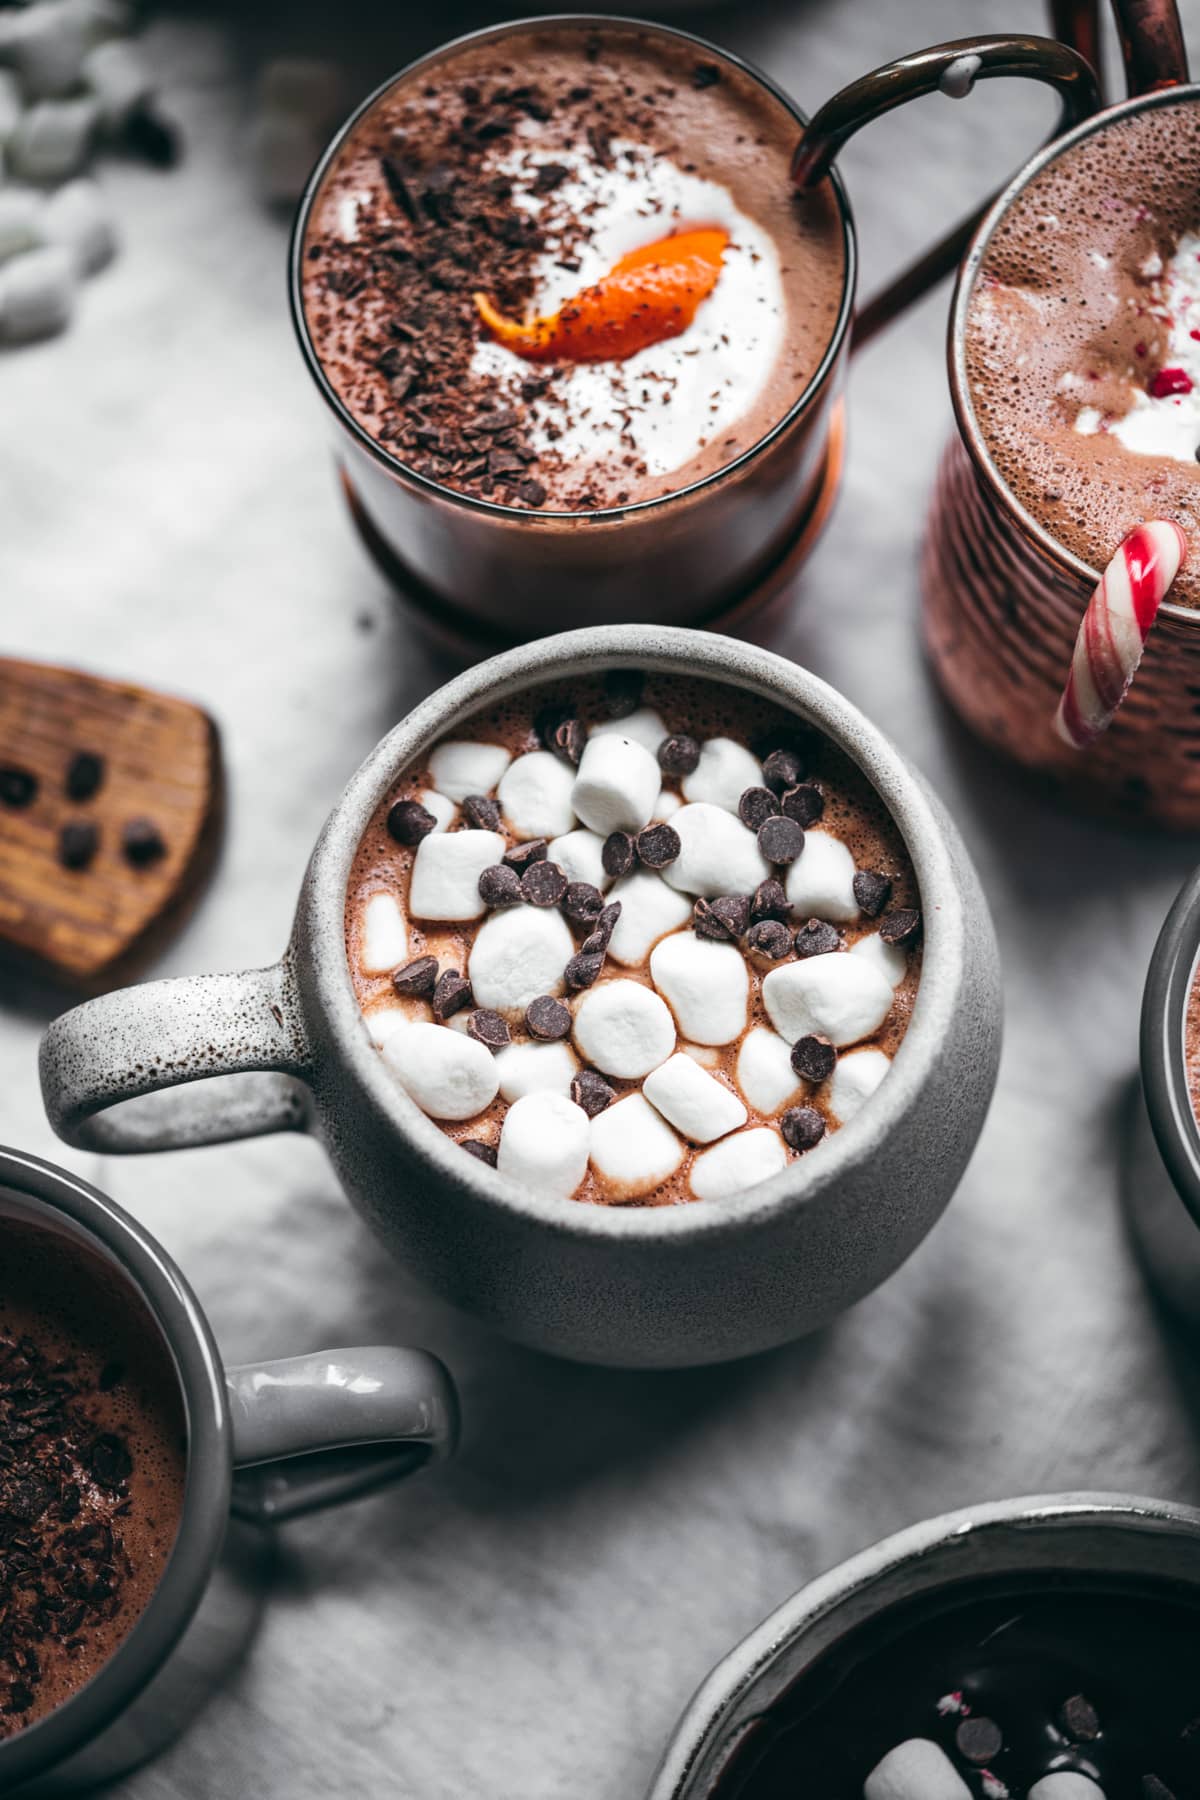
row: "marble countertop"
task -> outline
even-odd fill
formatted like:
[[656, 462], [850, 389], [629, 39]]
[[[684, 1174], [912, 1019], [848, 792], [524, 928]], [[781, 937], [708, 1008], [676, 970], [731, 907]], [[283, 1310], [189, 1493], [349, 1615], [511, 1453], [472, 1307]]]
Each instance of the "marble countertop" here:
[[[51, 1136], [37, 1096], [35, 1043], [61, 996], [10, 982], [0, 995], [0, 1138], [80, 1171], [148, 1223], [191, 1276], [230, 1359], [392, 1336], [434, 1347], [457, 1373], [468, 1423], [459, 1461], [390, 1495], [285, 1528], [257, 1638], [190, 1735], [122, 1788], [131, 1800], [278, 1800], [394, 1794], [421, 1800], [636, 1800], [681, 1707], [712, 1662], [792, 1590], [857, 1548], [919, 1517], [987, 1497], [1091, 1485], [1200, 1501], [1200, 1360], [1158, 1316], [1129, 1254], [1118, 1209], [1116, 1170], [1144, 970], [1160, 921], [1196, 853], [1189, 845], [1134, 838], [1044, 807], [968, 741], [937, 701], [918, 646], [917, 548], [936, 457], [948, 428], [943, 289], [857, 360], [850, 383], [850, 464], [835, 518], [801, 579], [778, 647], [845, 690], [934, 781], [976, 856], [997, 922], [1007, 980], [1007, 1041], [995, 1105], [960, 1194], [925, 1245], [888, 1285], [818, 1337], [741, 1366], [657, 1376], [575, 1369], [502, 1344], [417, 1290], [350, 1212], [318, 1147], [290, 1137], [125, 1162], [69, 1152]], [[453, 1], [432, 19], [349, 0], [342, 7], [159, 14], [148, 41], [189, 142], [186, 164], [168, 177], [125, 163], [105, 170], [123, 225], [121, 259], [90, 287], [70, 334], [0, 359], [0, 617], [5, 651], [72, 661], [178, 690], [209, 705], [221, 723], [230, 779], [230, 820], [220, 868], [203, 902], [149, 973], [182, 973], [268, 962], [280, 952], [312, 839], [345, 780], [384, 731], [446, 674], [403, 619], [351, 532], [335, 488], [323, 414], [294, 348], [284, 294], [285, 222], [260, 208], [246, 176], [252, 79], [264, 56], [296, 51], [343, 55], [362, 90], [432, 42], [485, 16]], [[1048, 128], [1053, 102], [1024, 84], [992, 83], [960, 107], [934, 98], [878, 124], [844, 156], [865, 264], [864, 291], [1009, 172]], [[888, 55], [971, 30], [1039, 26], [1037, 0], [767, 0], [674, 15], [761, 63], [808, 107]], [[1200, 55], [1200, 2], [1185, 6], [1194, 60]]]

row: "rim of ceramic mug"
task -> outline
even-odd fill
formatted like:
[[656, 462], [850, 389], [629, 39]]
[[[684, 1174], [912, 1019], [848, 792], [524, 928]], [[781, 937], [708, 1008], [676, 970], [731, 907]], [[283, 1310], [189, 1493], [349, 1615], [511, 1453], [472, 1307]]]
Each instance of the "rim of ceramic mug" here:
[[[812, 1645], [812, 1660], [816, 1662], [845, 1631], [859, 1627], [904, 1597], [896, 1589], [907, 1575], [915, 1584], [912, 1592], [933, 1592], [954, 1582], [939, 1559], [966, 1560], [972, 1548], [994, 1547], [1000, 1573], [1017, 1575], [1052, 1567], [1053, 1558], [1042, 1562], [1033, 1554], [1035, 1537], [1045, 1533], [1069, 1536], [1084, 1530], [1200, 1540], [1200, 1510], [1172, 1502], [1118, 1493], [1083, 1491], [991, 1501], [931, 1518], [889, 1536], [845, 1560], [798, 1590], [718, 1662], [691, 1699], [674, 1729], [645, 1800], [705, 1800], [695, 1782], [723, 1772], [700, 1764], [712, 1754], [726, 1759], [743, 1737], [734, 1718], [784, 1655], [807, 1633], [828, 1630], [829, 1640]], [[804, 1674], [802, 1669], [790, 1672], [783, 1688]], [[1200, 1561], [1191, 1583], [1200, 1593]], [[1110, 1573], [1128, 1573], [1128, 1557], [1124, 1572], [1118, 1561]]]
[[1189, 1091], [1185, 1051], [1185, 1030], [1188, 1001], [1200, 958], [1200, 867], [1185, 882], [1163, 924], [1150, 961], [1144, 990], [1140, 1026], [1140, 1064], [1144, 1095], [1154, 1137], [1177, 1192], [1196, 1223], [1200, 1225], [1200, 1132]]
[[[986, 479], [996, 499], [1046, 555], [1079, 580], [1095, 586], [1102, 574], [1066, 548], [1019, 502], [996, 465], [974, 411], [966, 365], [966, 326], [975, 282], [995, 228], [1029, 183], [1062, 154], [1123, 118], [1145, 110], [1180, 104], [1194, 104], [1200, 95], [1200, 84], [1181, 84], [1114, 103], [1053, 140], [1022, 167], [995, 200], [976, 231], [956, 281], [949, 322], [948, 355], [951, 396], [959, 432], [978, 472]], [[1200, 611], [1168, 601], [1162, 604], [1159, 614], [1191, 629], [1200, 628]]]
[[[953, 1025], [966, 953], [966, 922], [950, 852], [931, 794], [886, 737], [837, 691], [801, 666], [751, 644], [683, 627], [601, 626], [560, 634], [501, 654], [464, 672], [423, 701], [376, 746], [345, 789], [314, 849], [301, 900], [303, 935], [311, 947], [316, 1002], [349, 1070], [375, 1108], [433, 1169], [485, 1202], [568, 1237], [673, 1242], [701, 1233], [734, 1234], [787, 1208], [812, 1202], [892, 1131], [919, 1094]], [[587, 1205], [524, 1191], [479, 1160], [468, 1156], [404, 1092], [371, 1042], [355, 997], [345, 949], [345, 897], [351, 866], [366, 825], [398, 776], [433, 744], [481, 709], [544, 683], [631, 665], [648, 672], [711, 680], [748, 691], [815, 725], [860, 770], [897, 825], [916, 873], [924, 927], [924, 959], [912, 1015], [887, 1077], [861, 1112], [811, 1154], [791, 1162], [778, 1174], [723, 1202], [657, 1207]]]
[[289, 300], [292, 322], [309, 372], [341, 427], [368, 456], [394, 478], [397, 474], [422, 491], [458, 508], [535, 527], [582, 519], [598, 525], [653, 511], [699, 494], [740, 472], [776, 442], [811, 405], [824, 387], [841, 352], [852, 317], [857, 278], [857, 253], [852, 211], [838, 170], [829, 173], [841, 224], [844, 263], [841, 304], [831, 337], [810, 380], [787, 412], [756, 443], [710, 475], [657, 498], [595, 509], [528, 509], [470, 496], [421, 474], [396, 457], [366, 431], [330, 382], [309, 331], [303, 300], [304, 243], [309, 218], [324, 181], [344, 144], [373, 107], [402, 83], [469, 46], [549, 28], [643, 32], [680, 41], [739, 71], [768, 93], [796, 121], [798, 138], [809, 122], [790, 96], [756, 65], [698, 35], [664, 23], [602, 13], [556, 14], [506, 21], [458, 36], [413, 61], [373, 90], [336, 132], [309, 178], [294, 221], [289, 248]]
[[145, 1229], [100, 1191], [68, 1172], [18, 1150], [0, 1147], [0, 1209], [7, 1191], [34, 1202], [34, 1209], [61, 1216], [78, 1228], [116, 1264], [151, 1312], [175, 1368], [185, 1409], [188, 1444], [183, 1505], [176, 1539], [161, 1577], [146, 1606], [120, 1645], [87, 1683], [41, 1719], [0, 1744], [0, 1793], [57, 1765], [94, 1738], [137, 1697], [175, 1646], [202, 1598], [228, 1522], [232, 1472], [229, 1415], [221, 1360], [201, 1306], [171, 1258]]

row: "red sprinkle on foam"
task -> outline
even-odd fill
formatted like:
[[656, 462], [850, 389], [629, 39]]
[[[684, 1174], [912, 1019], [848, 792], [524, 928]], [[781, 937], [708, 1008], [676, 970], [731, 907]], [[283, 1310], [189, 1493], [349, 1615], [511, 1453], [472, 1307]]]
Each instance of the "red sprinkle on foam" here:
[[1189, 332], [1190, 337], [1195, 340], [1200, 340], [1200, 328], [1192, 328]]
[[1144, 357], [1147, 353], [1147, 346], [1144, 341], [1140, 341], [1135, 344], [1134, 349], [1135, 355], [1139, 357]]
[[1153, 397], [1159, 398], [1190, 393], [1193, 388], [1193, 380], [1185, 370], [1177, 366], [1160, 368], [1150, 380], [1149, 391]]

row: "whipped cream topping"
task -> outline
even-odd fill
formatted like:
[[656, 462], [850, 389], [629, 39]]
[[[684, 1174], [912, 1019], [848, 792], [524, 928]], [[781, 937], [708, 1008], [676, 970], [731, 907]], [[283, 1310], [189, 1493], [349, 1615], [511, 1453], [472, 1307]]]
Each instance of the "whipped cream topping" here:
[[[496, 172], [514, 182], [516, 207], [544, 221], [548, 242], [535, 261], [534, 314], [552, 314], [584, 288], [599, 281], [628, 252], [683, 229], [720, 225], [729, 235], [720, 277], [685, 331], [622, 360], [557, 365], [552, 391], [530, 404], [532, 447], [582, 469], [632, 456], [653, 476], [678, 470], [754, 405], [769, 377], [783, 343], [785, 301], [777, 251], [770, 235], [738, 209], [726, 187], [682, 169], [645, 146], [616, 137], [607, 166], [587, 152], [561, 151], [550, 157], [521, 146], [496, 161]], [[498, 342], [482, 340], [473, 356], [472, 369], [515, 398], [535, 368]], [[549, 195], [534, 192], [537, 168], [547, 162], [570, 170]]]
[[1104, 416], [1096, 407], [1082, 407], [1075, 421], [1075, 430], [1087, 436], [1103, 431], [1117, 438], [1129, 451], [1142, 456], [1165, 457], [1195, 466], [1200, 445], [1200, 234], [1185, 233], [1165, 270], [1157, 256], [1141, 266], [1142, 276], [1151, 281], [1152, 311], [1169, 325], [1169, 345], [1162, 367], [1151, 376], [1149, 387], [1134, 387], [1130, 409], [1121, 417]]

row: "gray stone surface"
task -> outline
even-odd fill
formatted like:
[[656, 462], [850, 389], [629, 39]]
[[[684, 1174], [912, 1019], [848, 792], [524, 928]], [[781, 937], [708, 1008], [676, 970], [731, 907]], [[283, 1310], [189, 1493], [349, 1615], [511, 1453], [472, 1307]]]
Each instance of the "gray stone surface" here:
[[[918, 650], [916, 557], [925, 500], [949, 417], [943, 363], [944, 290], [860, 359], [850, 385], [850, 470], [833, 524], [801, 580], [782, 648], [846, 690], [931, 777], [962, 827], [992, 901], [1007, 969], [1008, 1033], [998, 1097], [962, 1192], [924, 1247], [892, 1282], [819, 1338], [743, 1366], [658, 1377], [575, 1370], [499, 1344], [417, 1293], [349, 1213], [319, 1149], [289, 1137], [124, 1163], [66, 1152], [44, 1124], [35, 1081], [35, 1041], [59, 998], [6, 982], [0, 1026], [0, 1138], [77, 1168], [149, 1223], [190, 1273], [231, 1359], [383, 1336], [395, 1308], [458, 1372], [468, 1419], [462, 1459], [422, 1484], [283, 1531], [260, 1634], [192, 1735], [123, 1790], [134, 1800], [404, 1795], [425, 1800], [635, 1800], [684, 1699], [720, 1653], [805, 1578], [902, 1523], [983, 1497], [1088, 1484], [1200, 1500], [1200, 1363], [1157, 1317], [1129, 1256], [1117, 1207], [1117, 1160], [1143, 971], [1161, 918], [1193, 858], [1187, 844], [1138, 839], [1051, 812], [970, 746], [939, 707]], [[453, 7], [415, 21], [363, 2], [302, 23], [171, 16], [149, 39], [190, 142], [187, 166], [166, 179], [128, 164], [107, 168], [125, 238], [121, 259], [91, 286], [68, 337], [2, 357], [0, 601], [4, 648], [160, 683], [206, 702], [220, 718], [231, 775], [229, 838], [210, 894], [152, 971], [167, 974], [262, 964], [279, 952], [310, 845], [330, 804], [372, 743], [443, 674], [408, 629], [351, 535], [334, 488], [322, 414], [293, 348], [284, 300], [284, 225], [263, 213], [245, 183], [249, 82], [263, 52], [351, 45], [360, 87], [481, 12]], [[1045, 94], [995, 83], [960, 106], [933, 99], [865, 133], [845, 157], [865, 262], [864, 288], [1012, 168], [1050, 121]], [[1034, 0], [809, 0], [680, 15], [764, 64], [809, 107], [865, 68], [913, 45], [977, 29], [1038, 26]], [[1194, 59], [1200, 59], [1200, 5], [1186, 6]]]

